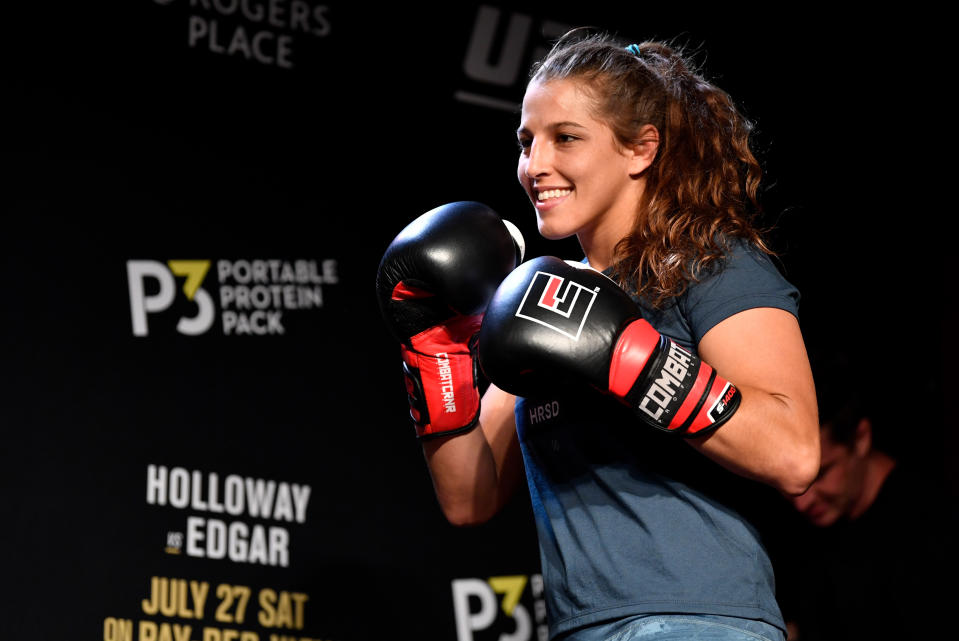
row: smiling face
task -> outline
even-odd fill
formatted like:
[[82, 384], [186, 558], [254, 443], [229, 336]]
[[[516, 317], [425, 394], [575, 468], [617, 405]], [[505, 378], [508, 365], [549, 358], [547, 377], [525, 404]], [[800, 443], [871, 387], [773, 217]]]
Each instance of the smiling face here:
[[627, 147], [621, 144], [607, 124], [593, 116], [591, 97], [580, 82], [574, 79], [557, 79], [544, 82], [534, 81], [528, 88], [523, 102], [521, 122], [517, 134], [521, 150], [517, 175], [535, 208], [539, 232], [546, 238], [559, 239], [576, 234], [589, 255], [587, 244], [601, 244], [610, 248], [631, 230], [646, 180], [640, 175], [652, 160], [643, 145]]

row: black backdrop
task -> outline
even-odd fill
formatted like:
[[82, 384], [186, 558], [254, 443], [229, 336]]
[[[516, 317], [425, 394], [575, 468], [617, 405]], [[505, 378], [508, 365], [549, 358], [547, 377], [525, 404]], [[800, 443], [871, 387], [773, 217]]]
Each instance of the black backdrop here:
[[[731, 93], [757, 125], [756, 144], [767, 172], [765, 202], [784, 269], [803, 294], [801, 322], [811, 348], [842, 346], [862, 365], [863, 379], [882, 402], [883, 439], [898, 455], [920, 461], [954, 488], [954, 418], [944, 410], [951, 374], [953, 310], [943, 274], [952, 208], [934, 175], [945, 136], [929, 29], [936, 15], [846, 14], [806, 4], [774, 12], [598, 3], [377, 5], [289, 0], [132, 0], [120, 3], [38, 4], [7, 18], [4, 31], [4, 160], [2, 456], [0, 470], [6, 556], [0, 626], [4, 638], [64, 639], [323, 640], [536, 638], [544, 628], [536, 549], [525, 495], [485, 527], [459, 530], [447, 525], [438, 511], [406, 411], [396, 349], [379, 320], [372, 289], [376, 265], [389, 240], [413, 217], [446, 201], [479, 199], [519, 225], [530, 243], [530, 253], [579, 258], [574, 241], [542, 242], [514, 175], [516, 110], [528, 65], [567, 26], [594, 24], [633, 40], [671, 37], [698, 50], [709, 76]], [[193, 336], [177, 324], [195, 317]], [[153, 585], [165, 599], [155, 609]]]

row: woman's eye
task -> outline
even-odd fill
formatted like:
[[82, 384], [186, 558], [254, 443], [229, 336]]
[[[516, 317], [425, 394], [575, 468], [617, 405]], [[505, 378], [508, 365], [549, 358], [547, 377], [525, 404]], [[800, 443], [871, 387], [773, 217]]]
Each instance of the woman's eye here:
[[527, 150], [531, 145], [531, 139], [525, 138], [521, 138], [517, 140], [518, 145], [521, 150]]
[[575, 136], [567, 134], [557, 134], [557, 142], [562, 143], [568, 143], [577, 140]]

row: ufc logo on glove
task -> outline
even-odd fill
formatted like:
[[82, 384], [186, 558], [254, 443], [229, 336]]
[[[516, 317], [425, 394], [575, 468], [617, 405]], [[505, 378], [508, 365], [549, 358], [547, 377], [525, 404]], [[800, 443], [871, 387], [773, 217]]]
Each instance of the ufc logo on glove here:
[[531, 281], [515, 315], [520, 318], [541, 324], [574, 340], [578, 340], [599, 289], [590, 289], [570, 280], [547, 272], [537, 271]]

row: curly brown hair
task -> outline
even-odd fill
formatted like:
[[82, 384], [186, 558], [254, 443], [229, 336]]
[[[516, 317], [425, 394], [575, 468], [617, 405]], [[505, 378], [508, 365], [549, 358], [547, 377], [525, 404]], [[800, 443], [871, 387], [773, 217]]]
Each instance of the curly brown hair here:
[[690, 282], [702, 276], [724, 256], [730, 238], [741, 238], [772, 255], [755, 223], [761, 212], [758, 193], [762, 170], [748, 143], [754, 125], [741, 114], [727, 93], [705, 80], [679, 48], [663, 42], [649, 41], [627, 47], [609, 35], [576, 29], [559, 38], [547, 56], [533, 67], [530, 83], [559, 79], [582, 79], [593, 101], [596, 116], [608, 124], [621, 144], [634, 144], [639, 130], [646, 125], [654, 125], [661, 137], [655, 160], [646, 171], [646, 185], [631, 232], [617, 244], [613, 269], [622, 287], [639, 294], [656, 307], [683, 293]]

